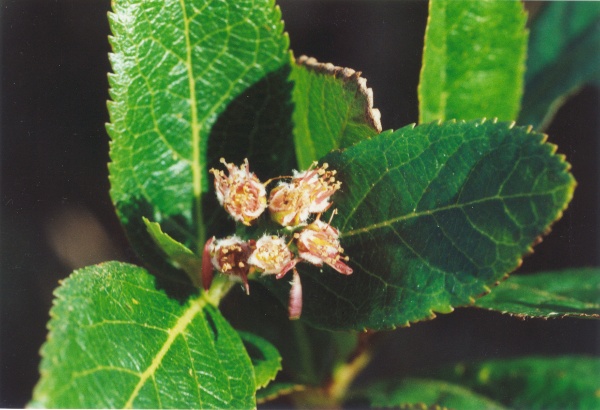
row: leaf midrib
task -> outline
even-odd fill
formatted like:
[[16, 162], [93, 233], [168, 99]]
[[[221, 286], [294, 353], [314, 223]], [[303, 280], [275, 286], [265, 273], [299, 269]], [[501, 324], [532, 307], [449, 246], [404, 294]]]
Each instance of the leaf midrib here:
[[204, 299], [197, 299], [191, 303], [190, 307], [184, 312], [172, 328], [167, 331], [168, 337], [162, 347], [154, 357], [150, 365], [140, 376], [140, 380], [134, 388], [123, 408], [132, 408], [134, 400], [138, 396], [139, 392], [148, 380], [149, 378], [153, 376], [160, 365], [163, 359], [173, 344], [177, 337], [183, 334], [183, 333], [190, 324], [197, 314], [201, 312], [208, 302]]
[[418, 212], [413, 212], [364, 227], [355, 229], [341, 233], [341, 237], [348, 237], [369, 232], [373, 230], [387, 227], [395, 223], [407, 220], [424, 216], [431, 216], [438, 212], [455, 209], [461, 209], [467, 206], [474, 205], [490, 201], [498, 200], [503, 201], [507, 199], [524, 198], [529, 198], [539, 196], [550, 195], [565, 188], [561, 186], [553, 190], [526, 194], [517, 194], [501, 196], [497, 195], [479, 199], [468, 202], [453, 204], [432, 209], [430, 209]]
[[203, 172], [200, 161], [200, 136], [201, 126], [198, 119], [196, 94], [195, 85], [195, 78], [193, 70], [192, 57], [192, 49], [190, 35], [189, 19], [186, 12], [184, 0], [179, 0], [182, 11], [184, 27], [184, 32], [186, 47], [186, 61], [185, 61], [190, 93], [190, 104], [191, 118], [190, 118], [192, 134], [192, 162], [191, 162], [193, 181], [194, 208], [197, 230], [198, 247], [202, 246], [205, 237], [201, 198], [202, 192], [202, 182]]

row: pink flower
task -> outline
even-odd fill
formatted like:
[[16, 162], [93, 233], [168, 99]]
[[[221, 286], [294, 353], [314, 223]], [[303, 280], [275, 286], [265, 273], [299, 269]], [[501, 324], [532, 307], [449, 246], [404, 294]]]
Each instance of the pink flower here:
[[291, 183], [281, 183], [275, 188], [271, 192], [269, 200], [269, 210], [271, 214], [271, 218], [282, 226], [297, 226], [306, 223], [311, 213], [323, 213], [332, 205], [329, 201], [330, 197], [341, 187], [341, 182], [335, 179], [336, 171], [327, 171], [328, 164], [312, 169], [316, 165], [316, 161], [308, 170], [301, 172], [294, 171]]
[[218, 201], [235, 220], [241, 222], [246, 225], [250, 225], [252, 221], [256, 219], [263, 213], [266, 208], [266, 192], [264, 184], [261, 183], [254, 173], [250, 173], [248, 160], [246, 158], [240, 168], [231, 163], [226, 163], [222, 157], [221, 161], [227, 168], [229, 176], [222, 171], [214, 169], [209, 170], [214, 176], [214, 181], [215, 189]]
[[308, 190], [293, 184], [283, 182], [271, 191], [269, 202], [269, 209], [272, 219], [283, 226], [297, 226], [306, 222], [310, 214], [310, 196]]
[[289, 249], [284, 239], [277, 236], [265, 235], [256, 241], [256, 247], [248, 259], [248, 263], [253, 267], [265, 274], [276, 274], [278, 278], [284, 276], [289, 270], [293, 268], [298, 261], [294, 257], [293, 253]]
[[299, 233], [295, 234], [299, 257], [317, 266], [322, 266], [324, 262], [340, 273], [347, 275], [351, 274], [353, 270], [343, 262], [348, 260], [348, 257], [342, 256], [343, 249], [340, 245], [339, 236], [339, 231], [330, 225], [318, 219], [305, 228]]
[[241, 279], [248, 294], [249, 294], [249, 287], [247, 278], [250, 268], [248, 261], [250, 255], [254, 249], [254, 241], [245, 242], [238, 237], [234, 235], [223, 239], [215, 239], [214, 237], [208, 240], [204, 248], [203, 263], [203, 285], [206, 291], [210, 286], [212, 279], [212, 271], [207, 261], [209, 260], [213, 268], [222, 273], [233, 277]]
[[295, 268], [293, 274], [293, 279], [291, 283], [290, 295], [289, 299], [288, 308], [289, 319], [294, 320], [299, 319], [301, 315], [303, 302], [302, 299], [302, 288], [299, 274]]
[[341, 187], [341, 182], [335, 179], [336, 170], [328, 171], [328, 164], [324, 163], [321, 167], [311, 168], [317, 164], [315, 161], [312, 166], [308, 170], [301, 172], [294, 171], [292, 183], [300, 186], [309, 193], [310, 199], [309, 213], [321, 213], [326, 211], [332, 205], [329, 201], [330, 197]]

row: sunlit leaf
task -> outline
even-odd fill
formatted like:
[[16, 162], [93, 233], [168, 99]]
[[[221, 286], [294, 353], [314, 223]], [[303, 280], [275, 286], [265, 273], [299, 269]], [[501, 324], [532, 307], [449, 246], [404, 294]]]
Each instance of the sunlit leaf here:
[[[142, 216], [159, 223], [166, 233], [195, 252], [201, 249], [207, 236], [204, 221], [208, 218], [202, 204], [202, 193], [209, 189], [208, 168], [221, 155], [230, 151], [229, 161], [244, 145], [243, 155], [261, 159], [260, 166], [264, 169], [281, 162], [283, 157], [293, 158], [291, 139], [291, 88], [287, 79], [289, 72], [288, 38], [284, 33], [279, 11], [272, 0], [223, 2], [202, 0], [152, 1], [115, 0], [110, 16], [112, 53], [110, 57], [114, 73], [110, 75], [111, 95], [109, 132], [112, 139], [110, 173], [112, 199], [130, 240], [140, 256], [161, 274], [173, 277], [177, 275], [154, 245], [142, 221]], [[272, 148], [268, 156], [261, 149], [265, 146]], [[241, 129], [245, 138], [236, 138]]]
[[220, 314], [217, 308], [201, 296], [183, 303], [156, 288], [155, 278], [139, 267], [116, 262], [111, 262], [75, 271], [56, 292], [56, 301], [52, 309], [48, 340], [42, 349], [41, 378], [34, 392], [32, 406], [52, 408], [222, 408], [227, 407], [254, 408], [255, 379], [252, 364], [237, 333]]
[[295, 107], [293, 117], [296, 152], [300, 168], [305, 169], [333, 149], [346, 148], [363, 139], [369, 138], [381, 132], [380, 115], [379, 111], [373, 108], [373, 90], [366, 88], [366, 80], [355, 70], [317, 62], [314, 58], [303, 56], [292, 67], [291, 79], [294, 83], [293, 99]]
[[470, 120], [484, 117], [505, 120], [515, 120], [519, 111], [526, 57], [527, 33], [525, 29], [526, 15], [520, 2], [488, 0], [473, 1], [431, 0], [429, 4], [429, 14], [419, 89], [419, 122], [424, 123], [436, 120]]

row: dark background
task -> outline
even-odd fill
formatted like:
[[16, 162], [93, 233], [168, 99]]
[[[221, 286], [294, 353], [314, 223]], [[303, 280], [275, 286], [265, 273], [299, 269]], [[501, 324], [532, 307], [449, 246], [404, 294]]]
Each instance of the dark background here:
[[[106, 73], [110, 70], [107, 13], [110, 1], [25, 0], [1, 1], [0, 108], [0, 151], [1, 157], [0, 206], [0, 407], [24, 407], [38, 377], [39, 349], [44, 340], [53, 288], [75, 268], [110, 259], [136, 261], [120, 229], [108, 193], [108, 138], [103, 125], [108, 121], [106, 106], [108, 84]], [[307, 1], [286, 0], [280, 3], [295, 55], [308, 54], [322, 61], [361, 70], [374, 90], [375, 106], [381, 110], [383, 129], [396, 128], [418, 120], [416, 94], [427, 11], [427, 2]], [[520, 320], [494, 313], [470, 309], [459, 309], [452, 314], [391, 333], [384, 340], [375, 361], [364, 377], [384, 372], [398, 375], [429, 363], [530, 354], [600, 353], [598, 322], [582, 320]], [[526, 258], [520, 272], [600, 265], [599, 246], [599, 96], [596, 88], [584, 88], [561, 109], [548, 131], [550, 139], [571, 162], [578, 185], [573, 202], [550, 236], [535, 248], [535, 254]]]

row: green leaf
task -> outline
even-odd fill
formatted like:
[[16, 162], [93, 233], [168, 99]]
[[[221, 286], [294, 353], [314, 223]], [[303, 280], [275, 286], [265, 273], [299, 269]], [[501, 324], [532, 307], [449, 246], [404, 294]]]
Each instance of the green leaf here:
[[502, 120], [513, 120], [517, 117], [522, 93], [526, 54], [527, 34], [525, 29], [526, 15], [520, 2], [491, 0], [476, 1], [431, 0], [429, 8], [429, 18], [426, 31], [423, 61], [418, 92], [419, 98], [420, 123], [436, 120], [490, 118], [498, 118]]
[[139, 267], [117, 262], [111, 262], [75, 271], [55, 293], [56, 299], [52, 309], [48, 340], [42, 348], [41, 379], [35, 389], [31, 405], [52, 408], [112, 408], [116, 407], [153, 408], [220, 408], [229, 407], [254, 408], [255, 383], [252, 364], [237, 333], [220, 314], [217, 308], [202, 297], [183, 302], [168, 296], [164, 291], [156, 289], [155, 278]]
[[366, 80], [360, 77], [360, 72], [347, 68], [337, 67], [330, 64], [319, 63], [313, 58], [302, 56], [292, 66], [291, 80], [295, 83], [293, 94], [295, 109], [293, 115], [295, 141], [298, 164], [301, 169], [307, 169], [313, 161], [318, 160], [333, 149], [346, 148], [361, 140], [371, 137], [381, 132], [380, 115], [379, 111], [373, 108], [373, 90], [366, 88]]
[[238, 332], [250, 357], [254, 367], [255, 377], [255, 383], [257, 388], [263, 388], [269, 384], [281, 369], [281, 357], [276, 348], [264, 339], [251, 333], [245, 332]]
[[258, 404], [262, 404], [275, 399], [279, 397], [287, 395], [304, 390], [304, 386], [297, 384], [286, 382], [275, 382], [270, 384], [264, 388], [258, 390], [256, 394], [256, 399]]
[[529, 52], [525, 82], [525, 89], [519, 123], [531, 124], [540, 129], [544, 129], [549, 123], [552, 117], [568, 96], [588, 82], [600, 83], [600, 54], [598, 50], [600, 42], [600, 4], [596, 2], [548, 2], [531, 25], [529, 44]]
[[[153, 1], [115, 0], [110, 16], [112, 53], [110, 57], [114, 73], [110, 75], [111, 95], [109, 132], [112, 138], [110, 171], [111, 195], [118, 213], [133, 246], [143, 259], [159, 272], [175, 275], [153, 243], [142, 221], [142, 216], [159, 223], [170, 236], [194, 251], [201, 249], [207, 236], [204, 223], [207, 218], [202, 205], [202, 195], [210, 186], [207, 170], [213, 155], [237, 151], [241, 145], [248, 156], [262, 158], [262, 168], [281, 161], [281, 155], [293, 158], [290, 117], [291, 86], [287, 85], [289, 69], [288, 38], [284, 33], [279, 11], [272, 0], [219, 2], [205, 0]], [[221, 139], [222, 135], [241, 129], [245, 130], [243, 139]], [[265, 147], [262, 137], [274, 143]], [[290, 147], [286, 152], [280, 144]]]
[[569, 316], [587, 318], [600, 318], [600, 269], [595, 268], [587, 269], [572, 269], [562, 271], [513, 276], [493, 290], [490, 294], [476, 301], [476, 306], [518, 316], [526, 316], [547, 318]]
[[505, 407], [493, 401], [462, 386], [438, 380], [413, 378], [409, 378], [400, 381], [394, 380], [382, 381], [367, 387], [358, 395], [364, 395], [368, 397], [370, 405], [379, 408], [383, 408], [422, 404], [430, 408], [437, 408], [437, 407], [468, 410], [469, 409], [477, 410], [482, 409], [498, 410], [505, 409]]
[[459, 364], [448, 370], [437, 375], [448, 381], [460, 384], [495, 400], [511, 408], [532, 409], [600, 409], [600, 390], [598, 380], [600, 372], [600, 359], [596, 357], [566, 356], [553, 358], [539, 358], [533, 357], [495, 360], [472, 364]]
[[192, 283], [197, 286], [200, 286], [199, 281], [202, 260], [184, 245], [178, 242], [162, 231], [161, 227], [158, 223], [150, 221], [144, 217], [142, 219], [147, 228], [148, 232], [157, 245], [175, 265], [175, 266], [184, 270], [188, 275]]
[[[229, 162], [240, 165], [247, 157], [252, 171], [263, 181], [279, 175], [289, 175], [290, 170], [297, 168], [292, 126], [292, 84], [289, 80], [291, 67], [288, 62], [279, 69], [267, 75], [257, 83], [246, 90], [230, 104], [212, 128], [208, 149], [208, 168], [224, 169], [219, 159], [224, 158]], [[209, 236], [223, 237], [232, 233], [235, 228], [233, 220], [224, 211], [211, 190], [203, 199], [205, 219]]]
[[[339, 274], [326, 266], [320, 269], [307, 264], [298, 264], [303, 290], [303, 318], [316, 326], [332, 329], [380, 329], [391, 328], [434, 317], [433, 312], [448, 313], [453, 307], [471, 304], [476, 296], [488, 291], [491, 285], [520, 265], [521, 258], [562, 213], [572, 196], [575, 184], [563, 156], [554, 154], [556, 146], [544, 143], [546, 136], [506, 123], [474, 121], [408, 126], [394, 132], [384, 132], [375, 138], [363, 141], [341, 152], [334, 152], [322, 159], [336, 171], [342, 187], [333, 200], [339, 212], [332, 223], [341, 230], [341, 243], [355, 272], [349, 276]], [[282, 302], [287, 303], [289, 285], [267, 276], [261, 281], [277, 291]]]

